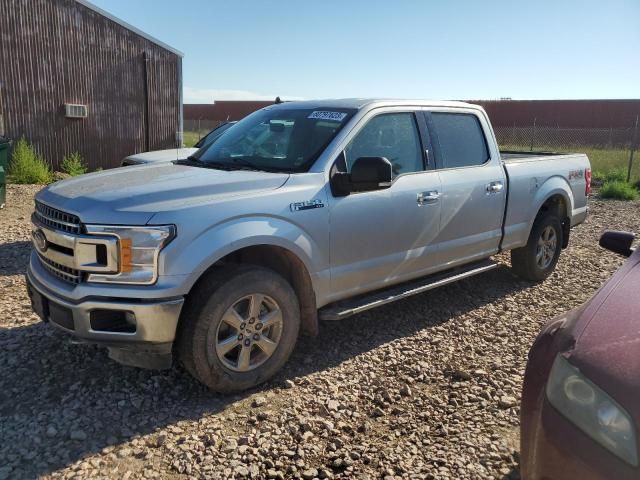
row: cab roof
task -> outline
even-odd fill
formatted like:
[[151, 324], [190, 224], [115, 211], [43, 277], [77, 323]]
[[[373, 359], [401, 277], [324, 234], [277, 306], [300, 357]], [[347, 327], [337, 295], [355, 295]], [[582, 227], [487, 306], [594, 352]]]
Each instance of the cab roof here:
[[413, 100], [401, 99], [351, 98], [345, 99], [334, 99], [285, 102], [268, 107], [266, 108], [296, 108], [305, 109], [328, 108], [336, 108], [355, 109], [372, 108], [392, 106], [417, 106], [440, 107], [474, 108], [479, 109], [479, 106], [464, 102], [454, 101]]

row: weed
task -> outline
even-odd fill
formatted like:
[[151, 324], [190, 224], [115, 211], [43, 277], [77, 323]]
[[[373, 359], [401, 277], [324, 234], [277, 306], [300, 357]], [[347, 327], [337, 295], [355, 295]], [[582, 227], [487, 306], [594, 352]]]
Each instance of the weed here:
[[631, 184], [621, 181], [614, 181], [610, 182], [606, 182], [601, 188], [599, 192], [602, 198], [606, 198], [622, 200], [635, 200], [638, 196], [638, 191]]
[[87, 172], [87, 167], [82, 158], [78, 152], [74, 152], [64, 157], [60, 166], [63, 172], [68, 174], [72, 176], [76, 176], [81, 175]]
[[17, 141], [12, 150], [11, 161], [9, 167], [8, 177], [11, 183], [24, 184], [46, 184], [53, 181], [53, 174], [51, 169], [42, 157], [39, 156], [32, 146], [24, 137]]

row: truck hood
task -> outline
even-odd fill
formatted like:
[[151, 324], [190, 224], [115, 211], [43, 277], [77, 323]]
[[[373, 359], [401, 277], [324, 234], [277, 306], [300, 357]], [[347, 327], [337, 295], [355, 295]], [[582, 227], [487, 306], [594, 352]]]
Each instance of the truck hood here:
[[125, 160], [129, 160], [133, 162], [143, 163], [156, 162], [168, 162], [180, 159], [185, 159], [199, 150], [196, 148], [182, 148], [180, 149], [173, 149], [161, 150], [139, 153], [131, 155], [125, 158]]
[[570, 362], [576, 366], [591, 380], [616, 400], [636, 419], [640, 417], [640, 374], [640, 250], [639, 248], [591, 300], [580, 317], [574, 331], [576, 340], [574, 348], [570, 355]]
[[88, 174], [54, 183], [39, 192], [36, 199], [53, 207], [79, 216], [83, 223], [138, 225], [146, 224], [154, 214], [182, 207], [207, 203], [213, 203], [233, 197], [250, 196], [281, 187], [290, 178], [288, 174], [241, 170], [227, 171], [166, 163], [168, 164], [132, 166]]

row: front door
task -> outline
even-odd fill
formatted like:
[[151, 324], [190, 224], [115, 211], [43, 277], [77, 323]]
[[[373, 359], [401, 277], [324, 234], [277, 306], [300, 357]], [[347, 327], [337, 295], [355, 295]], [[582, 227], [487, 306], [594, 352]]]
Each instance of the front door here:
[[332, 197], [330, 203], [330, 233], [332, 301], [379, 288], [428, 273], [434, 268], [436, 247], [433, 242], [439, 233], [441, 187], [438, 172], [434, 169], [425, 169], [425, 148], [420, 137], [418, 118], [414, 112], [392, 112], [373, 115], [355, 135], [344, 151], [341, 159], [347, 172], [359, 157], [385, 157], [393, 164], [393, 182], [389, 188], [367, 192], [353, 193], [344, 197]]

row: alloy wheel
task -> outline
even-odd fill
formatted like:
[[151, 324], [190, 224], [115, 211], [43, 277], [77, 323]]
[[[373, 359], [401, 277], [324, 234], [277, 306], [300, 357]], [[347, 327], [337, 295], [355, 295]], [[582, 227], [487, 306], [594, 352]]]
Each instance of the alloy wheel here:
[[541, 233], [537, 243], [536, 258], [536, 262], [539, 268], [546, 269], [550, 266], [553, 261], [556, 252], [557, 242], [557, 237], [555, 229], [551, 226], [547, 226]]
[[218, 358], [228, 369], [239, 372], [248, 372], [260, 366], [272, 356], [279, 344], [283, 328], [283, 317], [281, 309], [275, 300], [268, 296], [256, 293], [241, 298], [225, 311], [217, 330], [215, 349]]

